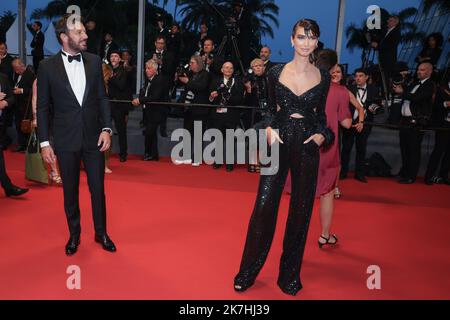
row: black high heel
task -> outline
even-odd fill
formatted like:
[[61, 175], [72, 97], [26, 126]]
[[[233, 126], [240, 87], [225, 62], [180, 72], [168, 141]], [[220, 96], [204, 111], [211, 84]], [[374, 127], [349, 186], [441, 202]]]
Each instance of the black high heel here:
[[[321, 248], [325, 245], [336, 245], [338, 241], [338, 239], [336, 235], [334, 233], [327, 238], [322, 235], [319, 237], [326, 241], [327, 242], [323, 243], [319, 241], [318, 242], [319, 248]], [[332, 236], [335, 240], [335, 242], [330, 242], [330, 240]]]

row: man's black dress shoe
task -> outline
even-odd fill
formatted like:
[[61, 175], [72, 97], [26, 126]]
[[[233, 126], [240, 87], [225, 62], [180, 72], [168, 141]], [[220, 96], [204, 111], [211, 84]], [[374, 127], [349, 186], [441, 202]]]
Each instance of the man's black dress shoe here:
[[98, 236], [100, 235], [95, 235], [95, 242], [99, 243], [102, 245], [103, 249], [109, 252], [116, 252], [116, 250], [117, 250], [115, 245], [109, 237], [108, 235]]
[[368, 183], [367, 179], [363, 176], [359, 175], [355, 175], [355, 179], [363, 183]]
[[226, 171], [229, 172], [233, 171], [234, 167], [233, 165], [226, 165]]
[[426, 185], [432, 185], [436, 182], [435, 177], [426, 177], [424, 181]]
[[166, 126], [160, 126], [160, 133], [161, 137], [168, 137], [167, 131], [165, 127]]
[[80, 243], [80, 238], [78, 237], [70, 237], [70, 238], [65, 247], [65, 251], [66, 255], [70, 256], [75, 254], [77, 251], [78, 247]]
[[144, 161], [159, 161], [159, 156], [153, 156], [149, 154], [145, 154], [144, 157]]
[[222, 167], [222, 166], [223, 165], [214, 163], [213, 165], [213, 169], [218, 169]]
[[7, 197], [15, 196], [19, 196], [28, 192], [29, 190], [30, 189], [20, 188], [16, 186], [12, 186], [11, 188], [5, 189], [6, 198]]
[[119, 161], [122, 162], [126, 162], [127, 160], [127, 156], [126, 155], [122, 155], [119, 157]]
[[398, 183], [399, 182], [401, 184], [411, 184], [415, 183], [415, 180], [410, 178], [405, 178], [403, 179], [399, 179]]

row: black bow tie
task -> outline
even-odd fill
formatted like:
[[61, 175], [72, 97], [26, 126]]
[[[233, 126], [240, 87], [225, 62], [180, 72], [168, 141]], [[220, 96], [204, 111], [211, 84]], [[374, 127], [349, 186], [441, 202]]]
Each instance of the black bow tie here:
[[366, 91], [366, 88], [360, 87], [358, 87], [358, 90]]
[[74, 60], [79, 61], [77, 62], [81, 62], [81, 54], [77, 54], [79, 55], [68, 55], [68, 62], [70, 63]]

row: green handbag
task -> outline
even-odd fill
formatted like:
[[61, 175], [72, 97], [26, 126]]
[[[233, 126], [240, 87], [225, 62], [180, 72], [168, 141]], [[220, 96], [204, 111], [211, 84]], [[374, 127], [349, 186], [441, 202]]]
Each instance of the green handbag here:
[[26, 179], [42, 183], [48, 184], [48, 174], [41, 155], [39, 151], [40, 150], [39, 146], [39, 142], [35, 130], [33, 130], [30, 135], [26, 152], [25, 159], [25, 175]]

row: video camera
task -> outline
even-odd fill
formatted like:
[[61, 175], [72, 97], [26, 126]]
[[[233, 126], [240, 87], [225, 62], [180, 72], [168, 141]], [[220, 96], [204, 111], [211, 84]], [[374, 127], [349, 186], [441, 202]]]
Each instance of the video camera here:
[[190, 73], [189, 64], [181, 64], [177, 67], [176, 71], [177, 77], [188, 77]]

